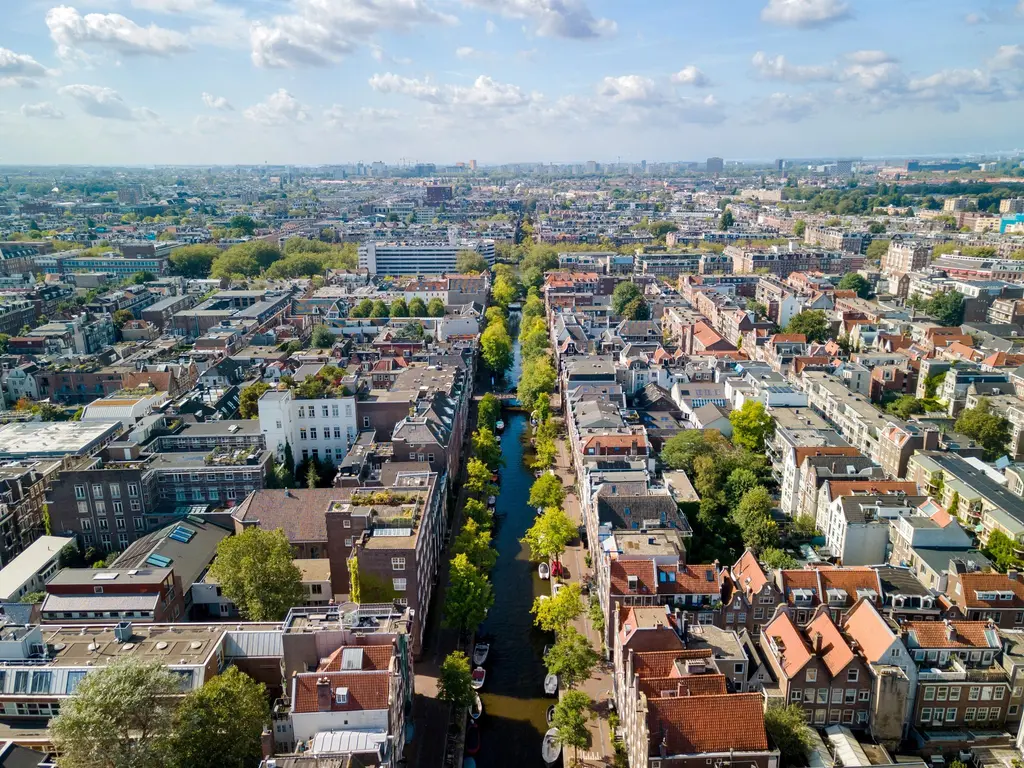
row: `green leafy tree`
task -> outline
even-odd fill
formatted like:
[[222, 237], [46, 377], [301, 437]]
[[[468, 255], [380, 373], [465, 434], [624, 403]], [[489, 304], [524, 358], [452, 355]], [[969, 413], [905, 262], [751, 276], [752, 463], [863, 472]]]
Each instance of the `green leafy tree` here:
[[937, 293], [927, 302], [926, 312], [940, 325], [950, 327], [958, 326], [962, 323], [964, 310], [964, 295], [954, 289]]
[[731, 471], [726, 480], [724, 488], [728, 502], [731, 507], [735, 507], [746, 492], [760, 485], [760, 479], [756, 473], [746, 468], [739, 467]]
[[549, 334], [543, 320], [535, 320], [533, 326], [520, 335], [521, 351], [524, 360], [528, 361], [537, 357], [549, 355], [551, 346]]
[[408, 307], [409, 317], [428, 317], [427, 307], [426, 303], [420, 297], [415, 297], [408, 302]]
[[986, 459], [993, 460], [1002, 455], [1010, 438], [1010, 423], [1006, 418], [992, 411], [991, 404], [988, 398], [980, 398], [974, 408], [963, 410], [954, 425], [955, 431], [968, 436], [977, 441], [984, 449]]
[[903, 395], [886, 406], [886, 411], [903, 419], [909, 419], [911, 415], [924, 413], [925, 409], [923, 403], [912, 395]]
[[486, 393], [480, 401], [478, 407], [478, 423], [490, 430], [494, 430], [498, 421], [501, 416], [501, 403], [495, 395], [491, 393]]
[[720, 216], [718, 226], [719, 230], [726, 231], [734, 225], [735, 221], [734, 215], [732, 213], [730, 208], [726, 208]]
[[650, 306], [643, 297], [639, 297], [628, 303], [622, 310], [622, 317], [628, 320], [649, 320], [651, 316]]
[[565, 498], [565, 492], [561, 480], [557, 475], [546, 473], [536, 479], [531, 488], [529, 496], [529, 503], [530, 507], [553, 508], [561, 508]]
[[567, 627], [560, 635], [549, 651], [544, 660], [549, 673], [557, 675], [561, 684], [568, 688], [572, 689], [590, 677], [600, 658], [587, 639], [572, 627]]
[[219, 255], [212, 263], [210, 277], [232, 279], [256, 277], [261, 271], [260, 264], [251, 256], [244, 252], [234, 250], [238, 246], [233, 246]]
[[354, 307], [349, 312], [350, 317], [357, 318], [369, 318], [373, 311], [374, 303], [369, 299], [363, 299]]
[[453, 554], [465, 554], [469, 561], [483, 573], [489, 572], [497, 560], [497, 553], [491, 544], [492, 537], [489, 528], [482, 528], [472, 517], [468, 517], [454, 540], [452, 550]]
[[283, 619], [289, 609], [302, 603], [305, 597], [299, 569], [294, 564], [291, 544], [281, 529], [266, 531], [254, 526], [236, 535], [225, 538], [218, 545], [216, 558], [210, 569], [211, 576], [220, 585], [224, 595], [234, 602], [243, 616], [252, 621], [278, 621]]
[[235, 667], [230, 666], [184, 698], [176, 713], [172, 753], [175, 757], [174, 765], [184, 768], [246, 768], [258, 764], [261, 758], [261, 735], [270, 715], [265, 687]]
[[450, 563], [449, 584], [446, 594], [443, 622], [446, 626], [458, 629], [462, 632], [475, 631], [485, 618], [494, 601], [493, 589], [487, 579], [469, 560], [465, 554], [456, 554]]
[[388, 318], [390, 315], [390, 311], [387, 305], [384, 301], [378, 299], [373, 302], [372, 309], [370, 315], [371, 318]]
[[804, 765], [812, 745], [812, 735], [802, 707], [797, 704], [784, 705], [778, 704], [769, 704], [764, 713], [765, 728], [771, 740], [780, 751], [781, 765], [785, 768]]
[[221, 253], [221, 249], [211, 245], [192, 245], [175, 249], [169, 256], [169, 261], [172, 273], [189, 278], [200, 279], [208, 277], [214, 261]]
[[795, 569], [798, 565], [797, 560], [780, 548], [774, 547], [768, 547], [761, 550], [759, 555], [759, 559], [765, 566], [775, 569]]
[[807, 226], [806, 221], [802, 219], [799, 219], [794, 222], [793, 230], [794, 234], [798, 237], [803, 237], [806, 231]]
[[813, 515], [807, 514], [803, 514], [796, 517], [793, 525], [793, 529], [796, 534], [801, 537], [810, 538], [816, 535], [817, 531], [816, 521]]
[[462, 274], [476, 274], [488, 271], [489, 267], [486, 259], [480, 254], [472, 250], [462, 250], [456, 256], [456, 271]]
[[480, 458], [474, 457], [467, 462], [467, 475], [466, 488], [471, 492], [479, 494], [484, 496], [489, 495], [494, 495], [497, 489], [492, 482], [491, 479], [493, 472]]
[[806, 310], [795, 315], [786, 327], [785, 334], [802, 334], [806, 336], [808, 342], [825, 342], [832, 336], [831, 325], [824, 311], [820, 310]]
[[490, 371], [496, 374], [502, 374], [512, 366], [513, 358], [513, 347], [511, 339], [503, 324], [490, 324], [481, 336], [481, 353], [484, 364]]
[[730, 413], [729, 419], [733, 429], [732, 441], [737, 445], [756, 452], [764, 451], [767, 439], [772, 433], [774, 429], [774, 419], [768, 414], [764, 405], [759, 401], [747, 399], [741, 408]]
[[445, 306], [443, 301], [438, 298], [434, 298], [427, 304], [427, 312], [428, 316], [437, 318], [444, 317], [445, 313]]
[[457, 650], [448, 654], [439, 668], [437, 700], [451, 704], [457, 709], [464, 709], [470, 706], [475, 698], [475, 693], [472, 687], [472, 677], [469, 659], [464, 652]]
[[479, 529], [490, 530], [493, 528], [493, 515], [490, 509], [487, 508], [483, 501], [471, 498], [467, 500], [464, 507], [464, 511], [467, 522], [471, 520], [476, 524]]
[[243, 234], [249, 236], [253, 235], [257, 227], [256, 221], [251, 217], [247, 215], [234, 215], [229, 221], [227, 227], [231, 229], [241, 230]]
[[308, 464], [305, 478], [308, 490], [314, 490], [319, 486], [320, 478], [317, 467], [317, 463], [315, 459], [311, 459]]
[[577, 618], [582, 614], [585, 608], [582, 598], [581, 588], [578, 582], [573, 582], [565, 585], [553, 596], [541, 596], [535, 599], [531, 611], [535, 618], [534, 623], [544, 631], [561, 633]]
[[316, 325], [311, 335], [310, 342], [312, 347], [318, 349], [328, 349], [332, 347], [336, 339], [335, 335], [324, 325]]
[[134, 320], [132, 312], [126, 309], [120, 309], [113, 312], [112, 321], [114, 326], [119, 329], [123, 328], [128, 323]]
[[553, 724], [558, 730], [558, 741], [563, 747], [573, 747], [573, 758], [572, 765], [579, 765], [579, 750], [587, 747], [590, 742], [590, 734], [588, 726], [588, 712], [592, 702], [588, 695], [581, 691], [569, 690], [554, 707]]
[[867, 259], [873, 262], [880, 261], [882, 257], [888, 250], [890, 244], [889, 240], [874, 239], [868, 246], [865, 254]]
[[507, 279], [499, 278], [495, 282], [492, 288], [491, 297], [494, 302], [500, 306], [506, 308], [518, 298], [518, 288], [514, 283]]
[[270, 387], [267, 383], [261, 382], [256, 382], [251, 384], [243, 389], [239, 398], [239, 414], [242, 419], [254, 419], [258, 417], [258, 402], [260, 398]]
[[524, 362], [522, 371], [517, 388], [517, 398], [520, 404], [528, 411], [533, 410], [538, 396], [542, 394], [550, 394], [554, 392], [557, 376], [549, 357], [543, 356]]
[[22, 596], [18, 602], [24, 604], [38, 604], [43, 602], [47, 596], [47, 592], [43, 591], [29, 592]]
[[999, 570], [1004, 572], [1010, 569], [1019, 567], [1021, 563], [1014, 550], [1017, 545], [1002, 531], [997, 529], [990, 533], [983, 552], [996, 566]]
[[486, 427], [481, 427], [472, 434], [472, 444], [475, 455], [483, 461], [491, 471], [495, 471], [504, 464], [501, 454], [501, 447], [492, 431]]
[[172, 759], [173, 726], [177, 697], [181, 690], [181, 678], [160, 662], [144, 663], [128, 655], [90, 671], [79, 683], [71, 696], [61, 703], [60, 714], [50, 722], [50, 736], [59, 755], [60, 766], [70, 768], [147, 768], [168, 764]]
[[837, 287], [841, 290], [850, 290], [855, 291], [860, 298], [866, 299], [871, 297], [873, 293], [872, 287], [869, 281], [858, 273], [852, 272], [845, 274], [839, 282]]
[[529, 545], [531, 552], [531, 560], [539, 562], [557, 558], [565, 551], [566, 547], [578, 534], [577, 527], [563, 510], [559, 508], [553, 507], [545, 510], [527, 531], [522, 541]]
[[630, 281], [622, 281], [616, 285], [612, 297], [612, 309], [615, 314], [622, 315], [625, 309], [629, 304], [637, 299], [642, 299], [643, 295], [639, 287], [634, 283]]

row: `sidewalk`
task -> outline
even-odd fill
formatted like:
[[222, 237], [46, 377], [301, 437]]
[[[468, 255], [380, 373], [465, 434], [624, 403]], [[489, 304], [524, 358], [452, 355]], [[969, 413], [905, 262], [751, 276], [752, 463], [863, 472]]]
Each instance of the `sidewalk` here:
[[[601, 660], [590, 678], [579, 687], [594, 702], [593, 707], [600, 714], [589, 721], [591, 743], [589, 749], [580, 751], [579, 756], [583, 764], [590, 766], [610, 766], [614, 764], [614, 756], [611, 745], [611, 733], [607, 718], [609, 701], [613, 698], [612, 665]], [[555, 469], [567, 490], [566, 498], [562, 508], [577, 525], [583, 525], [581, 508], [574, 489], [574, 475], [571, 456], [567, 449], [565, 441], [559, 441]], [[567, 582], [582, 582], [593, 573], [592, 568], [587, 568], [585, 560], [586, 551], [581, 542], [569, 546], [563, 555], [562, 561], [569, 571]], [[603, 636], [593, 626], [586, 611], [573, 622], [574, 627], [589, 640], [593, 648], [603, 656], [602, 650]]]

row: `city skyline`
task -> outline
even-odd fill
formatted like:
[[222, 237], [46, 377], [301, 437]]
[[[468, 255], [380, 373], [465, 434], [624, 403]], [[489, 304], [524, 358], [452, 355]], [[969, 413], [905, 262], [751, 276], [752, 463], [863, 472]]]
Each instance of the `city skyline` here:
[[1024, 47], [1014, 43], [1024, 25], [1024, 3], [1003, 0], [969, 6], [911, 0], [896, 7], [873, 0], [743, 0], [730, 10], [656, 1], [628, 9], [607, 0], [273, 0], [245, 4], [219, 0], [116, 0], [60, 5], [50, 0], [0, 9], [0, 127], [0, 164], [278, 164], [311, 165], [353, 162], [436, 162], [440, 158], [491, 165], [513, 162], [664, 161], [669, 158], [945, 155], [994, 152], [1020, 142], [1013, 129], [1024, 114], [1019, 102], [1024, 70]]

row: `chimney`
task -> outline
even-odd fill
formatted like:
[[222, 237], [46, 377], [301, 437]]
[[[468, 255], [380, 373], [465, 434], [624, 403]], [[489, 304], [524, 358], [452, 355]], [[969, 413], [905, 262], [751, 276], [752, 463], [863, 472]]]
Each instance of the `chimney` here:
[[956, 629], [948, 619], [944, 620], [946, 638], [948, 642], [953, 642], [956, 638]]
[[813, 647], [815, 655], [820, 655], [822, 650], [823, 640], [823, 636], [821, 632], [816, 632], [813, 637]]
[[261, 735], [261, 747], [263, 759], [274, 757], [274, 749], [275, 745], [273, 732], [269, 728], [265, 728]]
[[318, 711], [325, 712], [331, 711], [332, 707], [332, 693], [329, 678], [317, 678], [317, 697]]

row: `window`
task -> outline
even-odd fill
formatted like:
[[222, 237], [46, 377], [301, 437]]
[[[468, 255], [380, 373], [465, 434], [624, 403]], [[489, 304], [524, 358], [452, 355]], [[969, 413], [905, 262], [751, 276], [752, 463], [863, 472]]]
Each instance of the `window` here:
[[49, 693], [52, 676], [52, 672], [48, 671], [35, 671], [32, 677], [32, 685], [31, 692], [34, 694]]
[[[339, 408], [337, 404], [333, 404], [335, 405], [332, 405], [332, 416], [334, 417], [338, 417], [339, 415]], [[325, 415], [326, 417], [326, 412]]]
[[101, 534], [101, 543], [108, 548], [111, 544], [111, 536], [109, 533]]
[[951, 686], [949, 690], [949, 701], [959, 701], [960, 697], [961, 688], [958, 686]]
[[227, 488], [225, 495], [227, 500], [236, 500], [236, 489], [232, 488]]
[[20, 670], [15, 672], [14, 693], [19, 693], [23, 694], [28, 692], [29, 680], [29, 673], [25, 670]]
[[370, 419], [368, 416], [364, 416], [363, 419], [363, 427], [365, 428], [369, 428], [370, 426]]
[[298, 418], [301, 419], [305, 418], [305, 407], [303, 406], [299, 406], [298, 411]]
[[737, 622], [745, 625], [747, 618], [747, 614], [744, 612], [740, 612], [737, 616]]
[[317, 428], [315, 427], [310, 427], [310, 439], [313, 440], [317, 440]]
[[815, 688], [808, 688], [804, 690], [804, 701], [809, 704], [813, 704], [815, 697]]
[[277, 420], [276, 423], [276, 429], [279, 429], [279, 431], [282, 427], [282, 422], [279, 420]]
[[854, 668], [849, 670], [848, 671], [848, 682], [857, 682], [859, 678], [859, 670]]
[[969, 707], [965, 709], [964, 716], [964, 722], [972, 722], [975, 717], [975, 711], [976, 711], [974, 707]]
[[933, 701], [935, 698], [935, 686], [926, 686], [924, 690], [924, 694], [923, 699], [926, 701]]
[[103, 499], [103, 488], [101, 484], [93, 484], [92, 489], [93, 499]]
[[946, 701], [948, 697], [948, 687], [944, 686], [940, 686], [937, 690], [936, 701]]
[[203, 501], [204, 499], [203, 488], [193, 488], [193, 500], [198, 501]]
[[89, 514], [89, 509], [87, 501], [77, 501], [77, 510], [79, 514], [85, 515]]
[[123, 517], [116, 517], [115, 520], [117, 530], [126, 530], [125, 520]]
[[844, 692], [843, 688], [833, 688], [831, 694], [831, 703], [836, 704], [842, 703]]
[[956, 718], [956, 713], [957, 711], [955, 707], [946, 708], [945, 721], [949, 723], [955, 722]]
[[352, 407], [351, 403], [346, 403], [345, 406], [345, 413], [346, 417], [351, 417], [352, 415]]
[[405, 592], [407, 585], [407, 579], [403, 578], [393, 578], [393, 589], [398, 592]]
[[759, 620], [763, 620], [764, 616], [764, 609], [761, 607], [755, 607], [753, 617], [755, 621]]
[[306, 440], [307, 438], [307, 432], [306, 428], [300, 428], [300, 440]]
[[109, 530], [108, 520], [105, 518], [98, 518], [98, 527], [100, 531]]
[[123, 514], [123, 503], [119, 501], [115, 501], [112, 505], [113, 506], [113, 510], [116, 515], [120, 515]]
[[130, 505], [131, 511], [135, 512], [137, 511], [141, 511], [141, 502], [134, 499], [130, 501]]
[[817, 670], [813, 668], [809, 668], [806, 672], [806, 682], [816, 682], [817, 676]]
[[87, 499], [85, 485], [75, 485], [75, 499]]
[[435, 454], [433, 453], [428, 453], [427, 456], [427, 461], [431, 463], [433, 463], [435, 459]]
[[969, 691], [969, 701], [975, 701], [979, 700], [980, 694], [980, 686], [972, 686]]
[[1017, 715], [1019, 710], [1019, 705], [1011, 705], [1008, 710], [1007, 714], [1012, 717]]
[[391, 561], [392, 570], [401, 571], [405, 571], [406, 559], [403, 557], [393, 557]]
[[826, 718], [826, 710], [822, 709], [815, 710], [815, 723], [820, 725], [825, 724]]
[[346, 518], [343, 522], [343, 528], [351, 528], [351, 520]]
[[726, 623], [730, 624], [734, 623], [735, 618], [735, 614], [731, 612], [727, 612], [726, 617]]
[[88, 518], [84, 518], [80, 521], [81, 525], [81, 531], [86, 532], [93, 530], [93, 521]]
[[67, 675], [66, 689], [65, 693], [69, 695], [74, 693], [82, 679], [88, 674], [84, 671], [70, 671]]
[[863, 710], [857, 711], [857, 722], [861, 724], [866, 723], [868, 719], [868, 712]]
[[128, 495], [131, 497], [137, 497], [139, 494], [139, 488], [137, 484], [131, 483], [128, 486]]
[[922, 722], [926, 722], [931, 720], [932, 710], [929, 706], [921, 710], [921, 718], [920, 718]]
[[855, 703], [857, 698], [857, 689], [846, 689], [845, 694], [845, 703], [850, 704]]
[[1024, 688], [1020, 686], [1013, 687], [1012, 697], [1017, 698], [1021, 696], [1024, 692]]
[[[322, 417], [327, 418], [329, 414], [328, 406], [323, 404], [322, 409]], [[336, 411], [338, 406], [334, 406]]]
[[94, 502], [95, 511], [99, 514], [106, 514], [106, 510], [105, 501], [99, 500]]
[[817, 694], [816, 703], [823, 704], [828, 704], [828, 688], [817, 688]]
[[999, 701], [1003, 700], [1005, 695], [1005, 689], [1001, 686], [997, 686], [994, 691], [993, 699]]
[[340, 427], [335, 426], [334, 429], [334, 439], [339, 440], [341, 439], [341, 432]]
[[798, 689], [791, 691], [791, 702], [800, 703], [802, 698], [802, 691]]
[[142, 517], [134, 517], [133, 522], [135, 530], [140, 531], [144, 530], [144, 521]]
[[870, 695], [870, 690], [860, 690], [858, 697], [859, 701], [864, 702], [869, 701]]
[[842, 722], [848, 724], [852, 724], [854, 716], [854, 710], [848, 709], [843, 710], [842, 718]]
[[322, 588], [322, 584], [317, 583], [309, 585], [311, 594], [321, 595], [323, 591]]
[[353, 544], [353, 540], [352, 536], [344, 539], [344, 546], [350, 548]]

